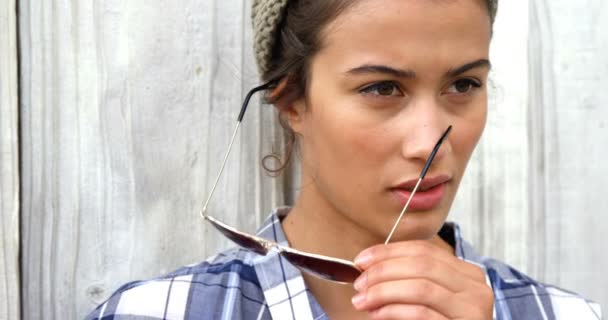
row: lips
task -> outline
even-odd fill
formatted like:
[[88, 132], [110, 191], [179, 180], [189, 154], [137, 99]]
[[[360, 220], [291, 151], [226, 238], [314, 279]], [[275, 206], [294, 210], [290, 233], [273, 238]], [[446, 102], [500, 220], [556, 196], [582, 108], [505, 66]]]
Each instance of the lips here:
[[[438, 176], [426, 177], [423, 179], [419, 187], [418, 191], [424, 191], [432, 188], [438, 185], [446, 182], [450, 180], [450, 177], [447, 175], [436, 175]], [[412, 179], [404, 183], [398, 185], [393, 189], [403, 189], [411, 192], [417, 183], [418, 179]]]
[[[435, 207], [444, 199], [446, 185], [452, 179], [447, 175], [438, 175], [427, 178], [424, 178], [415, 194], [410, 202], [408, 210], [420, 211], [433, 209]], [[418, 179], [413, 179], [403, 183], [402, 183], [390, 189], [391, 192], [401, 206], [404, 206], [410, 197]]]

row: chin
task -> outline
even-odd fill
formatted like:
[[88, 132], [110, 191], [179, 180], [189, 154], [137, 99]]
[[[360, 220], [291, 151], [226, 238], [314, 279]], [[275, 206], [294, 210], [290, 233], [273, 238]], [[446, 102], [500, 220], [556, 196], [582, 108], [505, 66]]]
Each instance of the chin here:
[[[438, 210], [413, 212], [406, 212], [404, 217], [390, 242], [398, 241], [419, 240], [428, 240], [436, 236], [447, 218], [447, 210], [436, 209]], [[394, 220], [390, 222], [391, 228], [394, 222]], [[385, 232], [385, 239], [388, 234], [389, 233]]]

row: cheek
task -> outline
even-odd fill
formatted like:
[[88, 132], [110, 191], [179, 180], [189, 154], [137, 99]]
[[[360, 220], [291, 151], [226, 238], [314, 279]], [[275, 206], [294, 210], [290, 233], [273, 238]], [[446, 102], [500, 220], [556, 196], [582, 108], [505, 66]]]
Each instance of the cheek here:
[[376, 123], [364, 112], [360, 112], [352, 105], [343, 102], [339, 103], [324, 104], [318, 103], [309, 109], [306, 127], [306, 135], [302, 140], [302, 155], [306, 163], [305, 175], [313, 177], [321, 191], [338, 203], [345, 201], [352, 202], [353, 194], [369, 194], [382, 176], [382, 171], [388, 162], [395, 139], [387, 126]]
[[464, 162], [465, 167], [480, 138], [485, 127], [487, 116], [487, 107], [484, 103], [483, 106], [476, 109], [476, 112], [464, 118], [459, 124], [458, 128], [455, 128], [454, 133], [453, 145], [454, 151], [459, 161]]
[[375, 123], [363, 112], [357, 112], [353, 106], [346, 106], [335, 105], [324, 108], [311, 118], [311, 132], [314, 136], [315, 148], [323, 158], [322, 160], [339, 165], [338, 170], [356, 166], [366, 170], [368, 165], [376, 165], [383, 162], [390, 153], [394, 138], [392, 138], [388, 126]]

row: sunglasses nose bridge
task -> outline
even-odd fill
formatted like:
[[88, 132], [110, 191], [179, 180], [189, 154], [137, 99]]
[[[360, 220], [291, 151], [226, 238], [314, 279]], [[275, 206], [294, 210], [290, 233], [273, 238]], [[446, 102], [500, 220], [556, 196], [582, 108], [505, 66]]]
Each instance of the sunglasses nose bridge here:
[[281, 253], [282, 251], [280, 247], [277, 244], [267, 240], [263, 239], [262, 240], [262, 245], [267, 251], [268, 252], [272, 252]]

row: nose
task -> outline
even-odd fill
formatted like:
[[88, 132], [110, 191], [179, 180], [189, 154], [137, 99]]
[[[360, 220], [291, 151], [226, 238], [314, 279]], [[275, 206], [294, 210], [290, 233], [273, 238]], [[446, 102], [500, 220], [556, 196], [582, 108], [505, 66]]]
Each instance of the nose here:
[[[437, 109], [436, 107], [428, 107], [420, 106], [420, 109], [426, 109], [409, 115], [415, 117], [413, 124], [404, 135], [402, 150], [403, 157], [409, 161], [419, 162], [424, 164], [435, 146], [443, 134], [450, 125]], [[440, 162], [451, 150], [449, 135], [443, 142], [436, 154], [433, 163]]]

